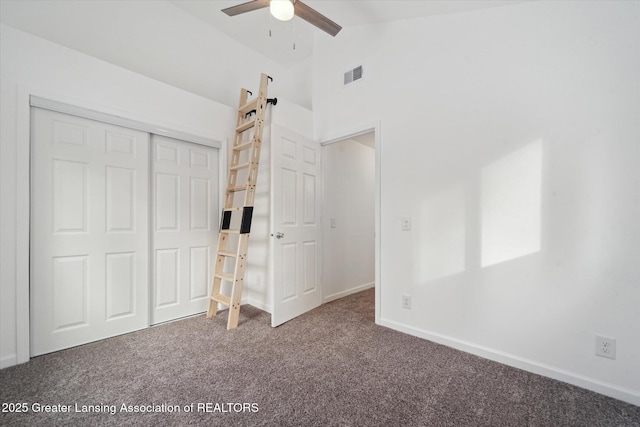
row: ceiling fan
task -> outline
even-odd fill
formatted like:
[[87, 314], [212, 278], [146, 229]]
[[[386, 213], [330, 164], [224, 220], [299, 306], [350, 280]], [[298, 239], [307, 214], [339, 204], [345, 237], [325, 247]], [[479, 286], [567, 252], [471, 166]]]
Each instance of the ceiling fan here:
[[254, 0], [221, 10], [229, 16], [233, 16], [259, 9], [270, 7], [271, 14], [276, 18], [285, 21], [291, 19], [295, 15], [303, 19], [334, 37], [342, 28], [342, 27], [302, 2], [298, 0]]

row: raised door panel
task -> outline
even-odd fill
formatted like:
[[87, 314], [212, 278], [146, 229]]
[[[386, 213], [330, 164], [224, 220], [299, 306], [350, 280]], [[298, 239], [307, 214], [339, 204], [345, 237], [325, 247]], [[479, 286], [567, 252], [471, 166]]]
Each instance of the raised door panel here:
[[119, 133], [118, 132], [108, 131], [106, 134], [106, 153], [126, 156], [134, 158], [136, 157], [136, 138], [130, 135]]
[[190, 260], [191, 264], [190, 269], [190, 292], [189, 299], [192, 301], [208, 297], [208, 285], [211, 272], [210, 269], [211, 265], [210, 261], [211, 257], [211, 248], [207, 246], [205, 247], [194, 247], [190, 248]]
[[190, 198], [189, 202], [190, 214], [190, 230], [209, 230], [210, 224], [211, 213], [209, 210], [210, 205], [209, 201], [210, 193], [210, 180], [206, 178], [190, 177]]
[[180, 178], [177, 174], [163, 173], [155, 173], [155, 195], [154, 212], [156, 220], [156, 231], [175, 231], [179, 230], [180, 200], [179, 187], [180, 189]]
[[[106, 316], [107, 320], [111, 320], [124, 316], [130, 316], [135, 314], [135, 301], [136, 277], [135, 270], [136, 266], [135, 253], [112, 253], [106, 255], [106, 267], [105, 271], [106, 291]], [[144, 287], [144, 284], [139, 285]]]
[[177, 304], [179, 296], [178, 292], [179, 280], [179, 249], [165, 249], [156, 251], [155, 265], [156, 279], [156, 291], [155, 308], [165, 307], [164, 306]]
[[88, 285], [89, 281], [88, 278], [89, 256], [85, 255], [81, 256], [53, 257], [52, 262], [53, 267], [52, 272], [53, 297], [52, 301], [53, 315], [53, 332], [59, 332], [65, 329], [85, 326], [89, 326], [88, 311], [88, 296], [89, 292]]
[[282, 288], [282, 293], [281, 300], [286, 301], [296, 297], [298, 292], [297, 285], [297, 264], [298, 245], [295, 243], [289, 243], [281, 245], [281, 261], [282, 279], [279, 283]]
[[52, 159], [52, 190], [51, 194], [53, 201], [53, 231], [56, 233], [83, 233], [87, 232], [87, 215], [89, 210], [88, 203], [88, 172], [87, 174], [88, 163], [83, 162]]
[[283, 226], [295, 226], [297, 223], [298, 194], [297, 187], [297, 175], [295, 170], [286, 168], [282, 168], [281, 173], [282, 190], [281, 191], [281, 207], [282, 217], [281, 222]]
[[73, 122], [67, 117], [59, 117], [51, 119], [51, 122], [53, 129], [52, 142], [56, 149], [61, 150], [69, 149], [70, 150], [88, 150], [88, 142], [89, 127], [85, 123]]
[[107, 166], [106, 171], [106, 226], [107, 232], [134, 232], [136, 221], [136, 207], [135, 203], [136, 197], [136, 173], [135, 169]]
[[316, 225], [316, 204], [318, 198], [316, 192], [316, 176], [304, 173], [302, 174], [303, 180], [302, 194], [303, 216], [303, 225]]
[[303, 282], [302, 287], [304, 293], [315, 291], [317, 286], [317, 277], [318, 279], [317, 268], [318, 256], [316, 248], [317, 246], [317, 242], [313, 241], [303, 243]]

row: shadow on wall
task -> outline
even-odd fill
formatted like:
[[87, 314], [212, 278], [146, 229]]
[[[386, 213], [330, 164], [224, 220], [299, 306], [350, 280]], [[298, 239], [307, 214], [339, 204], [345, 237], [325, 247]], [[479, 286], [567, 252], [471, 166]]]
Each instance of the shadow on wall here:
[[468, 183], [460, 181], [431, 193], [421, 204], [419, 222], [414, 244], [415, 248], [418, 283], [424, 283], [462, 273], [466, 270], [468, 262], [477, 263], [467, 259], [469, 252], [467, 246], [470, 209], [476, 209], [476, 205], [470, 206], [470, 200], [477, 200], [479, 216], [480, 259], [479, 264], [483, 268], [539, 252], [541, 245], [542, 141], [538, 140], [496, 160], [481, 169], [479, 196], [474, 195]]

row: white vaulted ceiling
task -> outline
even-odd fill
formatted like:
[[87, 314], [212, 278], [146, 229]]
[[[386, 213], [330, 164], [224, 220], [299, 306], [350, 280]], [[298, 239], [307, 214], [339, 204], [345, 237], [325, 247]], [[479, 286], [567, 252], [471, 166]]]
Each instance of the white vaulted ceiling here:
[[[139, 17], [130, 14], [131, 10], [144, 13], [145, 8], [169, 10], [166, 4], [172, 5], [177, 22], [185, 21], [178, 16], [183, 11], [279, 64], [289, 66], [306, 59], [313, 52], [313, 37], [332, 37], [297, 17], [286, 23], [271, 18], [267, 7], [231, 18], [220, 11], [225, 8], [243, 3], [248, 0], [128, 0], [126, 6], [120, 0], [35, 0], [31, 1], [11, 0], [2, 0], [2, 22], [22, 30], [89, 54], [118, 63], [117, 54], [101, 51], [110, 39], [134, 39], [141, 29], [136, 26]], [[344, 31], [351, 27], [435, 15], [448, 14], [515, 4], [526, 0], [337, 0], [305, 0], [306, 4], [341, 25]], [[114, 23], [117, 27], [117, 33], [100, 31], [106, 28], [113, 28]], [[167, 28], [158, 27], [155, 31], [162, 32]], [[295, 39], [296, 50], [292, 48]], [[194, 45], [200, 43], [194, 39]]]
[[[244, 3], [249, 0], [219, 0], [215, 1], [199, 0], [171, 0], [173, 4], [244, 44], [257, 50], [278, 63], [285, 65], [292, 65], [310, 56], [313, 49], [313, 37], [332, 37], [299, 18], [287, 22], [281, 22], [271, 18], [267, 8], [231, 17], [221, 12], [222, 9]], [[313, 8], [346, 29], [351, 27], [435, 15], [455, 13], [519, 3], [524, 0], [345, 0], [304, 0], [304, 3]], [[271, 37], [269, 37], [269, 27], [271, 27]], [[292, 49], [294, 40], [296, 48]]]

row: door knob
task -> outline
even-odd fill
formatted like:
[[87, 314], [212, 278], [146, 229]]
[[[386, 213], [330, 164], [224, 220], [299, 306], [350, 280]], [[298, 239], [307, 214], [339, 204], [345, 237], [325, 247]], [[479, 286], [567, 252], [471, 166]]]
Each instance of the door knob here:
[[[285, 237], [284, 233], [280, 232], [277, 232], [275, 235], [275, 236], [277, 239], [281, 239]], [[273, 237], [273, 234], [272, 235]]]

